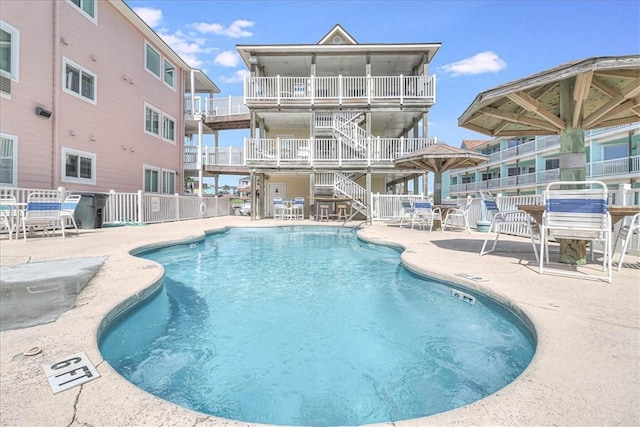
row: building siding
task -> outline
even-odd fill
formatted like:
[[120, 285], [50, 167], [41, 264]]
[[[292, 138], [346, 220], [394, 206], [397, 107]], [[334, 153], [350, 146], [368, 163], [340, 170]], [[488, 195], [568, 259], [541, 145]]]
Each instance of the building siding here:
[[[18, 186], [30, 188], [53, 188], [63, 186], [71, 190], [94, 191], [136, 191], [143, 188], [143, 165], [174, 171], [181, 177], [184, 131], [183, 104], [184, 90], [184, 68], [170, 60], [176, 69], [176, 91], [144, 69], [145, 35], [109, 1], [97, 1], [97, 24], [86, 18], [67, 1], [46, 1], [47, 7], [33, 7], [30, 2], [4, 2], [2, 20], [20, 30], [20, 83], [14, 83], [11, 99], [1, 98], [1, 112], [0, 131], [18, 136]], [[62, 147], [96, 154], [96, 185], [62, 181]], [[96, 75], [97, 86], [95, 104], [63, 91], [64, 57]], [[144, 132], [145, 102], [170, 116], [175, 122], [175, 144]], [[37, 105], [53, 111], [53, 116], [47, 119], [34, 114]], [[148, 40], [160, 53], [168, 47], [155, 45], [153, 40]], [[181, 191], [182, 185], [176, 181], [176, 190]]]

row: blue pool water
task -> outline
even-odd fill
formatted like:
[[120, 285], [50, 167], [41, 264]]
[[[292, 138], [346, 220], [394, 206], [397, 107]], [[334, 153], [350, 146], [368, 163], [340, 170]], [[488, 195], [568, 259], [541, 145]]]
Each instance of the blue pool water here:
[[157, 396], [204, 413], [241, 421], [307, 426], [352, 425], [415, 418], [441, 412], [473, 402], [507, 385], [527, 367], [536, 348], [532, 336], [516, 316], [491, 300], [475, 294], [474, 305], [452, 296], [452, 285], [419, 277], [402, 268], [398, 250], [363, 243], [352, 233], [324, 227], [286, 228], [235, 229], [208, 237], [200, 244], [168, 247], [145, 253], [144, 257], [160, 262], [166, 270], [164, 287], [148, 301], [112, 324], [101, 338], [100, 347], [105, 359], [128, 380]]

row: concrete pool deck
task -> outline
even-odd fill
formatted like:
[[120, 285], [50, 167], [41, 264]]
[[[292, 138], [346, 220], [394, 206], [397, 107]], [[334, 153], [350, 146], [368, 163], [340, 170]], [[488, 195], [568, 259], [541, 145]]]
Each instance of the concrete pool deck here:
[[[613, 283], [550, 275], [539, 275], [530, 242], [526, 239], [503, 236], [498, 243], [498, 252], [480, 257], [479, 252], [484, 237], [482, 233], [412, 231], [379, 224], [363, 227], [360, 236], [374, 243], [401, 245], [406, 248], [401, 258], [410, 269], [489, 294], [526, 315], [534, 326], [538, 341], [536, 354], [528, 368], [512, 383], [490, 396], [464, 407], [422, 419], [388, 423], [398, 426], [451, 425], [611, 425], [640, 426], [640, 257], [628, 256], [620, 272], [613, 271]], [[82, 231], [79, 237], [74, 236], [10, 241], [0, 240], [0, 265], [12, 265], [90, 257], [107, 257], [99, 271], [79, 293], [74, 307], [50, 323], [0, 332], [0, 425], [5, 426], [125, 426], [248, 425], [195, 412], [157, 398], [126, 381], [103, 360], [97, 346], [97, 333], [102, 320], [118, 304], [137, 295], [162, 277], [162, 269], [150, 261], [130, 255], [131, 250], [142, 246], [201, 238], [204, 232], [230, 226], [259, 226], [319, 223], [304, 221], [285, 223], [271, 220], [251, 221], [246, 217], [230, 216], [217, 218], [135, 227], [118, 227]], [[85, 352], [101, 374], [101, 378], [53, 395], [41, 366], [79, 352]], [[32, 357], [23, 353], [37, 346], [43, 351]], [[482, 277], [482, 281], [469, 280], [455, 274], [466, 274]], [[2, 298], [10, 298], [2, 284]]]

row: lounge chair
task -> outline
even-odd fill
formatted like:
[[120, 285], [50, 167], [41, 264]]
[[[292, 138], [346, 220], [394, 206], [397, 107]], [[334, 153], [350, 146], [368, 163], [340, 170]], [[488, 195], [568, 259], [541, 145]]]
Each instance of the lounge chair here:
[[[482, 247], [480, 253], [481, 256], [494, 251], [500, 235], [503, 231], [510, 231], [509, 228], [521, 227], [526, 235], [530, 237], [535, 257], [538, 261], [538, 254], [534, 237], [538, 229], [538, 225], [532, 217], [527, 212], [520, 210], [501, 211], [494, 196], [480, 192], [483, 199], [483, 203], [490, 217], [491, 223]], [[486, 250], [486, 246], [492, 232], [496, 234], [491, 249]]]
[[[612, 282], [611, 217], [607, 210], [607, 185], [599, 181], [559, 181], [548, 184], [546, 188], [546, 208], [542, 218], [541, 229], [540, 263], [539, 270], [540, 274], [550, 273], [573, 276], [583, 278], [592, 278]], [[602, 270], [607, 270], [607, 277], [562, 270], [545, 270], [543, 253], [549, 263], [548, 242], [551, 238], [555, 240], [562, 239], [589, 241], [604, 240], [604, 250]]]
[[393, 216], [389, 218], [389, 225], [398, 225], [402, 227], [405, 221], [410, 222], [414, 212], [414, 209], [410, 201], [405, 199], [406, 200], [401, 200], [401, 208], [398, 214]]

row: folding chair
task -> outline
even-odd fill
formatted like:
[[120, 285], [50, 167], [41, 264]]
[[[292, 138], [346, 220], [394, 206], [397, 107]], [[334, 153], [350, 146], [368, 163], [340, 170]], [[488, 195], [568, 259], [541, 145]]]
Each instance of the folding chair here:
[[[543, 215], [541, 227], [540, 265], [539, 270], [540, 274], [551, 273], [584, 278], [591, 278], [612, 282], [611, 218], [607, 208], [607, 186], [601, 181], [559, 181], [548, 184], [546, 188], [546, 209]], [[549, 260], [548, 242], [551, 238], [555, 240], [561, 239], [591, 241], [604, 240], [604, 250], [602, 271], [607, 270], [607, 277], [579, 273], [574, 271], [544, 269], [544, 253], [548, 264]]]
[[[485, 207], [490, 217], [491, 223], [482, 247], [480, 253], [481, 256], [494, 251], [500, 235], [503, 231], [515, 231], [516, 227], [521, 228], [519, 230], [530, 237], [535, 257], [538, 261], [538, 254], [534, 237], [535, 231], [539, 228], [534, 219], [525, 211], [519, 210], [501, 211], [497, 204], [496, 199], [492, 196], [481, 192], [481, 196]], [[485, 250], [487, 243], [492, 232], [496, 233], [491, 249]]]

